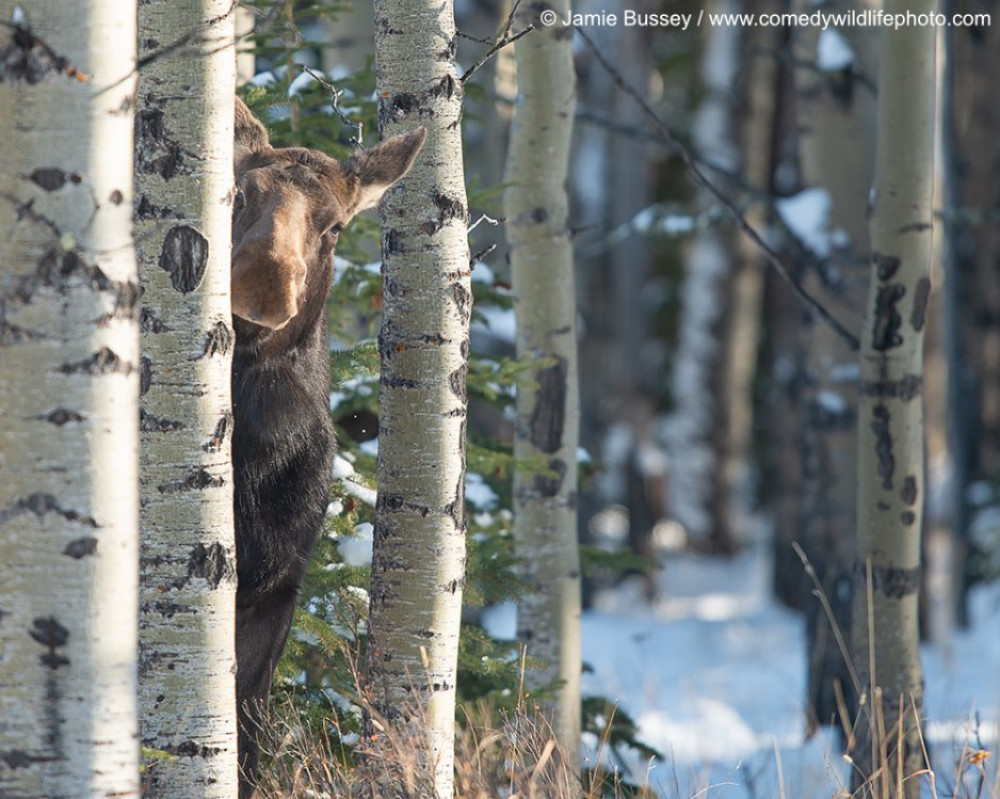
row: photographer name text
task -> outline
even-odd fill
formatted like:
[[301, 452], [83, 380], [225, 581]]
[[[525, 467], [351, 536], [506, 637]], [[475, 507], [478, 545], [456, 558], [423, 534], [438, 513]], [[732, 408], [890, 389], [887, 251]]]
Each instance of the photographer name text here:
[[560, 25], [566, 27], [650, 27], [665, 28], [686, 31], [698, 22], [695, 14], [669, 13], [645, 13], [625, 8], [621, 13], [600, 12], [594, 13], [571, 13], [561, 17], [551, 10], [542, 11], [540, 20], [544, 26]]

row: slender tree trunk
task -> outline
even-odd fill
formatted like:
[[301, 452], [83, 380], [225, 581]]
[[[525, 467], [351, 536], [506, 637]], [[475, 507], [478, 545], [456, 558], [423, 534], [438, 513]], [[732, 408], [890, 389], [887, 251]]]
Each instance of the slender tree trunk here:
[[0, 795], [13, 799], [35, 797], [139, 796], [136, 692], [138, 519], [138, 387], [139, 381], [138, 290], [131, 222], [132, 177], [131, 166], [135, 49], [135, 3], [98, 0], [69, 4], [55, 0], [20, 5], [2, 0], [0, 9], [0, 153], [0, 409]]
[[[750, 480], [754, 419], [754, 388], [763, 318], [765, 268], [759, 250], [746, 236], [736, 234], [726, 304], [727, 308], [720, 337], [724, 345], [720, 378], [721, 391], [717, 395], [718, 409], [715, 439], [719, 462], [714, 474], [713, 527], [722, 550], [753, 543], [747, 523], [752, 503]], [[749, 184], [764, 194], [770, 194], [775, 147], [776, 119], [780, 80], [779, 65], [774, 55], [780, 48], [782, 31], [777, 28], [762, 27], [745, 30], [741, 47], [742, 77], [740, 112], [737, 125], [742, 153], [742, 172]], [[745, 214], [748, 221], [756, 230], [763, 230], [768, 222], [764, 204], [757, 204]], [[758, 14], [781, 11], [781, 4], [773, 0], [752, 0], [743, 7]]]
[[[577, 767], [580, 747], [581, 593], [576, 509], [579, 412], [575, 289], [566, 186], [575, 99], [575, 84], [570, 37], [562, 27], [551, 26], [535, 32], [516, 45], [518, 98], [505, 179], [504, 210], [517, 317], [517, 357], [538, 362], [526, 381], [518, 386], [514, 455], [520, 465], [514, 476], [515, 541], [527, 588], [518, 600], [518, 635], [530, 658], [537, 658], [541, 665], [526, 675], [527, 688], [536, 690], [557, 681], [560, 685], [550, 714], [561, 746]], [[557, 0], [548, 7], [562, 19], [569, 10], [569, 0]], [[532, 4], [520, 22], [531, 23], [544, 6]], [[545, 463], [547, 471], [540, 474], [527, 463]]]
[[[957, 0], [957, 12], [993, 12], [994, 24], [990, 27], [951, 29], [954, 43], [955, 72], [964, 78], [953, 82], [953, 110], [942, 109], [954, 143], [949, 149], [954, 161], [954, 183], [949, 204], [950, 256], [947, 291], [948, 314], [956, 319], [956, 330], [948, 330], [949, 398], [954, 459], [954, 524], [960, 535], [955, 577], [963, 595], [969, 587], [969, 562], [960, 550], [966, 548], [970, 511], [963, 494], [970, 481], [996, 479], [1000, 471], [1000, 283], [997, 279], [997, 264], [1000, 260], [1000, 216], [987, 210], [995, 207], [1000, 173], [1000, 108], [996, 101], [996, 87], [1000, 77], [1000, 27], [996, 23], [998, 7], [994, 0]], [[965, 622], [964, 601], [959, 604], [960, 620]]]
[[[858, 560], [856, 564], [852, 639], [855, 665], [867, 694], [859, 722], [859, 741], [854, 754], [857, 778], [865, 779], [881, 768], [871, 787], [879, 797], [917, 797], [921, 780], [914, 775], [924, 766], [919, 737], [919, 719], [923, 692], [917, 621], [924, 478], [923, 401], [923, 339], [929, 291], [933, 216], [931, 207], [934, 176], [935, 28], [927, 26], [884, 31], [881, 55], [875, 182], [871, 222], [872, 265], [871, 282], [862, 335], [858, 465]], [[935, 0], [887, 0], [887, 13], [927, 13], [936, 10]], [[908, 780], [900, 786], [897, 774]]]
[[454, 722], [458, 644], [464, 575], [466, 522], [464, 504], [469, 328], [472, 301], [467, 233], [468, 217], [461, 140], [462, 87], [454, 63], [455, 30], [452, 3], [427, 0], [375, 0], [376, 74], [381, 134], [390, 135], [423, 124], [428, 128], [427, 141], [412, 171], [383, 199], [381, 210], [385, 308], [379, 342], [381, 361], [379, 449], [367, 673], [372, 709], [389, 720], [418, 730], [432, 748], [435, 796], [450, 799], [453, 791]]
[[[686, 255], [681, 322], [673, 378], [674, 409], [665, 428], [671, 464], [670, 486], [672, 511], [694, 539], [717, 550], [730, 551], [735, 547], [729, 529], [720, 526], [717, 472], [721, 465], [719, 442], [713, 432], [718, 428], [723, 400], [722, 385], [727, 346], [723, 336], [733, 262], [724, 234], [715, 228], [700, 232]], [[742, 34], [737, 27], [713, 27], [708, 30], [700, 70], [706, 94], [694, 121], [694, 132], [701, 154], [716, 164], [730, 170], [738, 165], [738, 150], [733, 135], [737, 82]], [[717, 13], [740, 11], [736, 0], [712, 0], [710, 11]], [[698, 200], [702, 204], [714, 202], [707, 191], [701, 190]]]
[[147, 763], [143, 784], [149, 797], [232, 797], [237, 785], [235, 690], [235, 554], [230, 437], [232, 429], [230, 382], [233, 341], [229, 299], [233, 173], [234, 17], [230, 0], [149, 0], [140, 7], [141, 55], [190, 35], [189, 45], [144, 65], [140, 80], [136, 150], [136, 213], [143, 288], [142, 449], [141, 671], [142, 743], [175, 756]]
[[[824, 189], [831, 199], [827, 233], [843, 233], [823, 263], [808, 272], [803, 284], [853, 330], [859, 330], [868, 284], [870, 249], [866, 208], [871, 185], [875, 145], [875, 95], [867, 83], [876, 76], [879, 35], [875, 29], [853, 28], [824, 31], [799, 27], [795, 30], [796, 96], [803, 187]], [[857, 492], [857, 356], [826, 323], [811, 317], [801, 337], [807, 372], [802, 398], [799, 437], [801, 463], [799, 539], [816, 572], [844, 640], [850, 638]], [[806, 607], [808, 674], [807, 726], [810, 733], [819, 725], [840, 726], [837, 683], [846, 708], [852, 713], [858, 704], [848, 665], [822, 604], [812, 596]], [[854, 60], [838, 63], [822, 56], [827, 46], [838, 37], [849, 46]], [[843, 2], [831, 10], [845, 10]]]

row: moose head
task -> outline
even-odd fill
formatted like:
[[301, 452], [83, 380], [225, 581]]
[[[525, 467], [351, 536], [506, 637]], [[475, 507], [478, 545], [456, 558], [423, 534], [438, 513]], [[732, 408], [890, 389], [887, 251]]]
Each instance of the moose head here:
[[339, 232], [359, 212], [376, 205], [386, 190], [410, 169], [426, 138], [424, 127], [391, 138], [343, 163], [309, 148], [271, 148], [266, 130], [238, 97], [236, 101], [234, 162], [237, 190], [234, 201], [232, 275], [232, 308], [234, 317], [265, 329], [281, 330], [308, 307], [317, 306], [316, 296], [325, 298], [329, 283], [333, 249]]

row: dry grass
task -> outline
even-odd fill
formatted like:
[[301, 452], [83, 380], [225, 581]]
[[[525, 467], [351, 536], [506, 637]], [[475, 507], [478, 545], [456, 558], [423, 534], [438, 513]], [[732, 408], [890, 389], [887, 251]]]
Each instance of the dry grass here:
[[[365, 797], [371, 799], [433, 799], [433, 758], [419, 722], [391, 725], [379, 722], [380, 735], [347, 748], [335, 733], [337, 722], [332, 717], [319, 733], [312, 731], [293, 704], [288, 702], [276, 708], [262, 736], [267, 754], [258, 789], [258, 799], [338, 799], [345, 797]], [[493, 727], [481, 720], [491, 716], [482, 706], [470, 714], [456, 737], [455, 798], [462, 799], [599, 799], [603, 797], [655, 796], [645, 791], [628, 793], [612, 774], [589, 772], [584, 784], [561, 749], [544, 717], [523, 707]]]

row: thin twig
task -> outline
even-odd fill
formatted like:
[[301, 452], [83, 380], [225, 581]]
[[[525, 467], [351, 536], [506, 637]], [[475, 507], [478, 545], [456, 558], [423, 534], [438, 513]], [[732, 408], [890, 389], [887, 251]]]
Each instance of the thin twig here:
[[694, 182], [705, 189], [727, 210], [739, 227], [763, 253], [767, 261], [800, 299], [823, 319], [835, 332], [843, 338], [852, 351], [860, 350], [860, 340], [845, 327], [817, 300], [797, 282], [776, 252], [768, 246], [761, 236], [746, 219], [731, 199], [714, 186], [697, 164], [686, 147], [680, 142], [672, 130], [647, 103], [635, 88], [631, 86], [607, 60], [591, 38], [581, 26], [573, 26], [576, 31], [617, 86], [635, 101], [661, 132], [668, 143], [677, 152]]
[[324, 75], [318, 73], [309, 66], [303, 65], [303, 70], [317, 81], [329, 92], [331, 99], [331, 104], [334, 112], [341, 121], [348, 127], [356, 128], [357, 134], [350, 143], [360, 148], [363, 140], [363, 122], [354, 122], [343, 113], [339, 107], [339, 101], [344, 91], [339, 89], [327, 80]]
[[466, 70], [459, 80], [463, 84], [483, 66], [491, 58], [498, 52], [534, 30], [534, 26], [530, 24], [521, 32], [511, 35], [511, 31], [521, 0], [516, 0], [505, 22], [502, 32], [493, 44], [479, 60]]
[[847, 667], [856, 692], [860, 696], [863, 690], [863, 686], [855, 668], [851, 654], [825, 591], [817, 573], [801, 545], [797, 542], [792, 542], [791, 546], [802, 563], [806, 574], [814, 586], [813, 595], [817, 597], [831, 626], [834, 636], [842, 657]]

